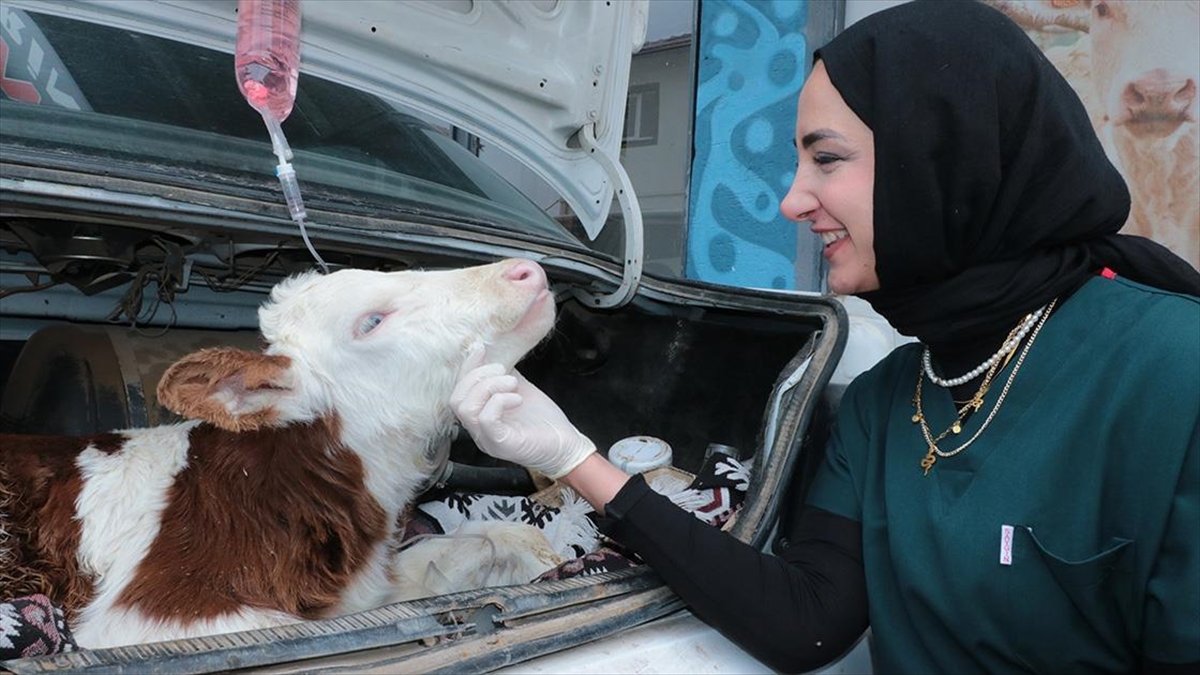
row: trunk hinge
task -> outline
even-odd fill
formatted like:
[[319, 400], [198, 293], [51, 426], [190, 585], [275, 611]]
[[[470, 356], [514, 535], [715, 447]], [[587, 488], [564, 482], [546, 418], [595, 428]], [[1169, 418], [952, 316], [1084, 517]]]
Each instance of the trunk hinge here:
[[606, 308], [623, 306], [632, 298], [640, 282], [643, 264], [643, 222], [639, 204], [627, 173], [618, 160], [597, 144], [594, 124], [588, 124], [581, 129], [578, 135], [581, 145], [589, 151], [603, 167], [613, 184], [621, 210], [625, 227], [624, 236], [624, 250], [622, 280], [620, 286], [612, 294], [596, 294], [577, 288], [573, 292], [574, 296], [588, 306]]

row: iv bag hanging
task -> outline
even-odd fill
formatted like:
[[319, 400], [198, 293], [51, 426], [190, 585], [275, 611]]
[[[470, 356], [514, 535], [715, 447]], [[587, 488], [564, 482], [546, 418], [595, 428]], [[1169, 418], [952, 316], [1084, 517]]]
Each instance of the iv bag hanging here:
[[264, 116], [281, 123], [290, 115], [296, 96], [300, 55], [300, 26], [301, 18], [299, 0], [239, 0], [235, 61], [235, 71], [238, 85], [247, 102]]

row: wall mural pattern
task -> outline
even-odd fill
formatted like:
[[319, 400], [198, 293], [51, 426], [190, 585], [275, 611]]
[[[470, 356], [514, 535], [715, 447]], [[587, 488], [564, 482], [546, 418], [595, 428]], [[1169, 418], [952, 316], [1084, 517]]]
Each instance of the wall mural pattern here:
[[809, 14], [809, 0], [701, 0], [700, 12], [693, 158], [690, 183], [687, 277], [715, 283], [762, 288], [815, 290], [820, 282], [819, 271], [796, 263], [811, 256], [816, 239], [782, 217], [777, 208], [794, 175], [796, 157], [792, 142], [795, 120], [795, 98], [805, 78], [807, 42], [804, 31]]
[[985, 0], [1021, 25], [1078, 93], [1111, 160], [1124, 177], [1131, 192], [1132, 210], [1121, 232], [1147, 237], [1165, 245], [1194, 266], [1200, 267], [1200, 105], [1197, 88], [1200, 77], [1200, 3], [1196, 0]]

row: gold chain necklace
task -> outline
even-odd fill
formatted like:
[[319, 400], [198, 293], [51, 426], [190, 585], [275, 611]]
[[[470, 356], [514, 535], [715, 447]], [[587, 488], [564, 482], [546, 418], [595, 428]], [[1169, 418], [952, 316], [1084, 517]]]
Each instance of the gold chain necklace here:
[[[922, 405], [922, 383], [925, 375], [923, 364], [919, 370], [917, 385], [913, 400], [916, 411], [911, 420], [919, 425], [923, 436], [928, 445], [928, 450], [919, 464], [927, 476], [939, 457], [947, 458], [962, 452], [974, 442], [989, 425], [999, 410], [1007, 395], [1017, 373], [1020, 369], [1032, 345], [1056, 304], [1056, 298], [1047, 307], [1016, 362], [995, 404], [981, 426], [972, 437], [952, 451], [943, 451], [936, 445], [951, 432], [958, 434], [961, 430], [961, 423], [966, 411], [973, 408], [977, 412], [983, 405], [982, 397], [990, 386], [992, 377], [997, 370], [996, 364], [990, 369], [980, 389], [969, 403], [960, 410], [956, 419], [950, 428], [935, 438], [926, 423]], [[1009, 362], [1006, 358], [1005, 365]]]
[[[964, 401], [955, 401], [957, 412], [955, 421], [944, 431], [930, 442], [936, 444], [952, 433], [957, 434], [961, 433], [963, 423], [969, 412], [978, 412], [983, 406], [984, 398], [990, 387], [997, 371], [1005, 367], [1015, 352], [1011, 352], [1004, 360], [995, 362], [988, 370], [979, 388], [971, 398]], [[919, 378], [912, 402], [917, 411], [911, 418], [913, 423], [926, 424], [922, 406], [922, 382]], [[926, 436], [931, 435], [931, 430], [926, 432]]]
[[[917, 387], [912, 402], [917, 411], [912, 417], [912, 423], [919, 423], [923, 434], [931, 449], [923, 459], [921, 465], [925, 470], [926, 475], [936, 460], [933, 448], [951, 433], [956, 434], [961, 433], [963, 423], [969, 412], [977, 412], [982, 408], [985, 396], [989, 389], [996, 372], [1006, 367], [1016, 352], [1011, 350], [1002, 361], [995, 361], [987, 372], [979, 388], [971, 398], [965, 401], [954, 401], [957, 408], [956, 420], [949, 427], [935, 438], [931, 438], [931, 431], [926, 424], [922, 404], [923, 376], [919, 372]], [[961, 407], [957, 407], [961, 403]]]

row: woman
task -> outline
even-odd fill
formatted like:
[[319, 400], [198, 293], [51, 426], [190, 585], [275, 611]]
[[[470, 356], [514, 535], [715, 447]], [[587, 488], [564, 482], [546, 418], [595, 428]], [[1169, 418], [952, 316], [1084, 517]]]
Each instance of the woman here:
[[853, 382], [843, 399], [825, 463], [812, 483], [797, 542], [779, 558], [759, 552], [698, 521], [604, 460], [542, 392], [495, 364], [473, 368], [462, 377], [452, 404], [483, 450], [562, 479], [606, 515], [605, 532], [639, 553], [698, 614], [766, 663], [783, 671], [811, 670], [842, 654], [870, 623], [878, 672], [1107, 672], [1195, 670], [1200, 654], [1200, 274], [1147, 240], [1115, 235], [1129, 213], [1129, 192], [1109, 163], [1075, 94], [1018, 27], [982, 3], [916, 3], [876, 13], [847, 30], [823, 49], [798, 101], [796, 180], [780, 208], [824, 238], [831, 290], [865, 298], [902, 333], [918, 337]]

